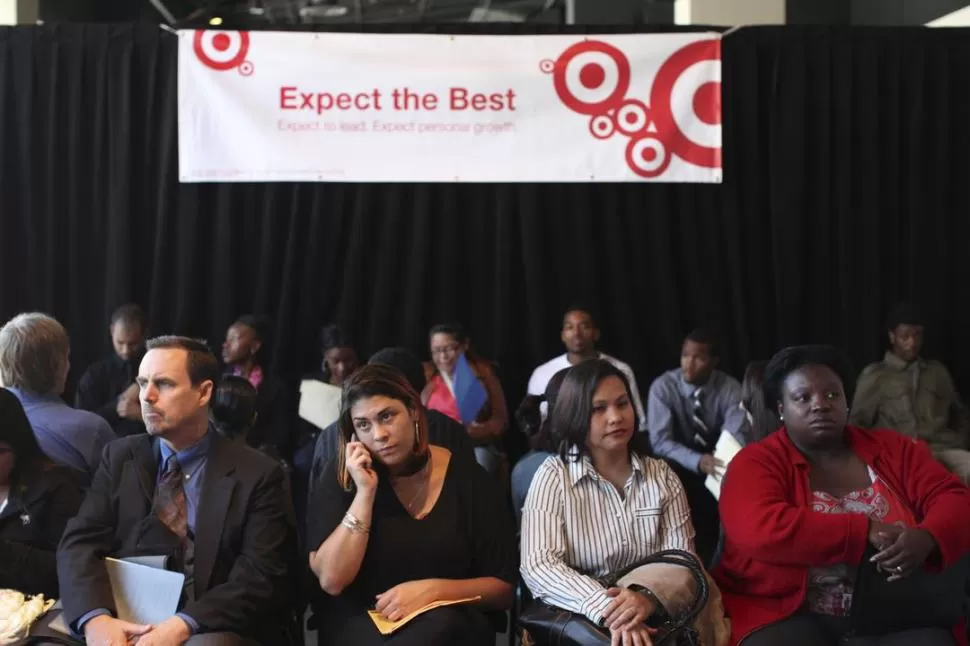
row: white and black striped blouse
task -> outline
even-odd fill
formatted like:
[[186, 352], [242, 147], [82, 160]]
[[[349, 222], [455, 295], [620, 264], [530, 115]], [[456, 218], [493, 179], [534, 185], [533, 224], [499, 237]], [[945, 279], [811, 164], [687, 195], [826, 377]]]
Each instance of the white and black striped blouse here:
[[582, 614], [597, 624], [611, 600], [602, 582], [657, 551], [668, 549], [694, 550], [694, 533], [687, 499], [679, 479], [663, 461], [633, 455], [633, 469], [621, 496], [614, 485], [598, 474], [588, 457], [565, 463], [557, 456], [550, 457], [541, 465], [533, 480], [523, 509], [521, 535], [521, 574], [533, 596], [551, 605]]

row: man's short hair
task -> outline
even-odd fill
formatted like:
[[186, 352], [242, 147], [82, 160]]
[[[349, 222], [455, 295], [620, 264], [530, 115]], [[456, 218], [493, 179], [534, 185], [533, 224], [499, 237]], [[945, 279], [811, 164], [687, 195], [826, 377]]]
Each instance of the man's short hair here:
[[690, 341], [700, 345], [704, 345], [708, 347], [708, 351], [711, 357], [719, 357], [720, 350], [717, 333], [713, 329], [705, 327], [698, 327], [693, 330], [686, 336], [685, 341]]
[[0, 385], [19, 389], [36, 394], [59, 394], [61, 372], [66, 366], [69, 356], [70, 343], [67, 331], [57, 320], [45, 313], [21, 313], [0, 328]]
[[563, 313], [563, 325], [565, 324], [565, 320], [568, 315], [575, 312], [582, 312], [589, 316], [594, 328], [598, 328], [598, 312], [595, 311], [591, 304], [580, 302], [573, 302], [567, 307]]
[[137, 304], [129, 303], [118, 307], [114, 312], [110, 320], [110, 326], [113, 327], [117, 324], [121, 323], [128, 326], [135, 325], [139, 326], [143, 333], [147, 331], [149, 323], [147, 315], [143, 309]]
[[886, 323], [888, 331], [893, 331], [901, 325], [925, 325], [925, 319], [920, 307], [914, 303], [908, 302], [899, 302], [894, 305], [890, 311]]
[[214, 387], [219, 383], [220, 371], [218, 360], [205, 341], [188, 337], [171, 335], [158, 337], [149, 340], [146, 345], [148, 351], [156, 349], [179, 349], [187, 351], [187, 369], [192, 385], [197, 386], [207, 380], [212, 382]]

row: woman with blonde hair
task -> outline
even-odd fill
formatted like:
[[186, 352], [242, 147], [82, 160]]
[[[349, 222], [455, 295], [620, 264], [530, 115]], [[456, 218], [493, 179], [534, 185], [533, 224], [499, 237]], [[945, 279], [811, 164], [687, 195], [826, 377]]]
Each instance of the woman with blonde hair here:
[[[389, 644], [396, 646], [427, 644], [474, 646], [494, 643], [494, 631], [485, 613], [510, 608], [516, 576], [516, 550], [510, 514], [486, 473], [471, 460], [428, 442], [428, 425], [420, 397], [401, 372], [383, 365], [367, 365], [344, 382], [339, 423], [341, 452], [321, 473], [315, 473], [307, 520], [307, 544], [312, 547], [310, 566], [324, 594], [314, 603], [323, 643], [364, 645]], [[394, 623], [433, 603], [461, 602], [424, 612], [388, 637], [382, 636], [367, 611], [372, 609], [379, 617]]]

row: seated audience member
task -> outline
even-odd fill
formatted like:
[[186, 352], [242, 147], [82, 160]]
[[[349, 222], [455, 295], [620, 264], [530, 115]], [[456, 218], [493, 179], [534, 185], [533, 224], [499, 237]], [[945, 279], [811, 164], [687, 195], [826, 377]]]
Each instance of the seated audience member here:
[[256, 422], [247, 435], [247, 443], [254, 448], [266, 445], [272, 446], [282, 459], [290, 461], [293, 448], [291, 434], [294, 430], [295, 419], [291, 419], [286, 387], [282, 381], [269, 373], [266, 360], [269, 340], [269, 324], [263, 318], [251, 315], [243, 315], [229, 328], [222, 349], [222, 356], [229, 369], [229, 373], [246, 378], [258, 391], [257, 411], [258, 415]]
[[[721, 587], [725, 606], [733, 622], [733, 643], [745, 646], [824, 646], [843, 643], [876, 646], [919, 644], [923, 646], [954, 645], [949, 626], [903, 631], [871, 639], [852, 636], [850, 610], [866, 599], [864, 590], [855, 598], [856, 575], [865, 568], [877, 568], [899, 590], [905, 589], [907, 578], [921, 570], [947, 568], [970, 552], [970, 491], [936, 462], [924, 443], [887, 430], [865, 430], [847, 424], [852, 370], [842, 352], [829, 346], [802, 346], [783, 349], [772, 358], [764, 373], [765, 398], [776, 405], [784, 425], [779, 431], [743, 449], [732, 461], [722, 487], [720, 503], [725, 539], [722, 559], [713, 574]], [[887, 614], [876, 621], [899, 621], [900, 608], [877, 607], [869, 612]], [[914, 622], [920, 621], [919, 610], [911, 607]], [[869, 559], [868, 546], [878, 553]]]
[[[446, 415], [437, 411], [424, 409], [429, 431], [429, 443], [446, 448], [453, 453], [458, 453], [474, 459], [471, 441], [463, 426]], [[405, 377], [411, 387], [418, 393], [425, 383], [423, 366], [419, 359], [407, 349], [399, 347], [381, 349], [369, 359], [367, 365], [382, 365], [396, 369]], [[338, 422], [334, 422], [320, 433], [316, 441], [312, 464], [313, 475], [310, 479], [310, 486], [319, 481], [319, 476], [338, 455], [342, 449]]]
[[530, 378], [527, 392], [531, 395], [542, 395], [545, 391], [547, 384], [554, 374], [586, 360], [596, 358], [608, 361], [624, 374], [630, 386], [632, 401], [641, 425], [640, 430], [646, 430], [646, 415], [640, 397], [633, 371], [627, 364], [594, 348], [600, 337], [600, 333], [590, 309], [576, 305], [565, 312], [560, 338], [566, 349], [566, 353], [548, 361], [535, 369]]
[[[248, 435], [258, 419], [257, 407], [259, 400], [258, 390], [245, 378], [235, 375], [223, 375], [215, 389], [212, 399], [211, 410], [211, 420], [217, 432], [230, 440], [248, 444]], [[277, 460], [281, 459], [272, 445], [265, 444], [254, 448]]]
[[741, 408], [745, 415], [746, 429], [743, 434], [751, 443], [765, 438], [780, 427], [781, 423], [775, 410], [771, 407], [766, 405], [763, 389], [764, 370], [768, 363], [767, 361], [753, 361], [748, 364], [741, 383]]
[[744, 446], [745, 414], [739, 406], [741, 401], [740, 384], [732, 377], [716, 369], [719, 354], [713, 333], [703, 328], [690, 333], [683, 342], [680, 368], [665, 372], [652, 383], [648, 399], [648, 427], [654, 455], [671, 461], [686, 490], [697, 535], [698, 552], [707, 563], [713, 554], [719, 535], [718, 502], [705, 487], [707, 475], [723, 476], [724, 464], [712, 455], [721, 433], [728, 432]]
[[511, 490], [513, 505], [517, 520], [521, 519], [521, 512], [532, 481], [541, 464], [558, 450], [551, 431], [549, 419], [542, 420], [540, 404], [546, 403], [550, 416], [563, 380], [568, 372], [567, 368], [556, 373], [547, 384], [545, 394], [540, 396], [526, 395], [515, 414], [516, 420], [522, 432], [528, 439], [531, 450], [516, 463], [511, 476]]
[[320, 335], [321, 363], [319, 372], [310, 375], [301, 380], [298, 411], [296, 449], [293, 457], [294, 503], [299, 521], [300, 537], [305, 536], [303, 521], [307, 495], [317, 442], [324, 429], [328, 429], [329, 441], [325, 440], [326, 448], [332, 448], [330, 455], [334, 455], [338, 445], [336, 423], [339, 417], [341, 387], [345, 379], [359, 368], [359, 361], [349, 337], [339, 325], [333, 324], [322, 328]]
[[647, 437], [637, 431], [637, 418], [626, 376], [606, 360], [590, 360], [570, 369], [565, 376], [550, 418], [560, 454], [547, 458], [536, 473], [523, 508], [521, 535], [521, 575], [534, 597], [550, 605], [586, 616], [592, 623], [609, 629], [614, 644], [651, 644], [647, 620], [665, 612], [676, 617], [695, 598], [696, 584], [684, 568], [684, 579], [671, 589], [654, 588], [644, 580], [647, 570], [631, 573], [629, 585], [621, 577], [657, 551], [674, 549], [692, 552], [694, 532], [684, 491], [678, 478], [664, 462], [647, 457]]
[[868, 365], [859, 378], [851, 410], [851, 422], [865, 428], [889, 428], [928, 442], [935, 457], [966, 484], [970, 483], [970, 430], [965, 410], [947, 368], [939, 361], [925, 360], [920, 357], [924, 334], [924, 320], [918, 308], [912, 304], [902, 303], [894, 307], [889, 316], [887, 327], [890, 346], [882, 361]]
[[[340, 428], [342, 452], [319, 477], [310, 500], [307, 544], [314, 547], [309, 562], [322, 590], [329, 595], [314, 608], [322, 627], [320, 639], [330, 644], [378, 645], [492, 646], [495, 636], [485, 611], [503, 611], [512, 605], [516, 558], [510, 514], [489, 476], [472, 460], [428, 443], [428, 423], [418, 393], [399, 371], [386, 366], [367, 365], [344, 382]], [[390, 621], [397, 621], [433, 602], [478, 598], [472, 602], [427, 611], [390, 636], [383, 637], [367, 614], [371, 608]]]
[[111, 317], [109, 332], [114, 350], [113, 354], [91, 365], [82, 376], [77, 389], [75, 404], [77, 408], [94, 412], [102, 417], [110, 424], [117, 436], [121, 437], [145, 432], [135, 379], [144, 350], [144, 343], [148, 329], [148, 320], [143, 310], [136, 304], [126, 304], [117, 309]]
[[[311, 466], [302, 471], [300, 460], [294, 464], [294, 502], [301, 530], [305, 530], [307, 500], [314, 498], [314, 488], [321, 480], [322, 474], [337, 457], [342, 449], [338, 422], [334, 422], [320, 433], [315, 441]], [[463, 426], [442, 413], [425, 410], [428, 427], [429, 443], [447, 449], [452, 453], [474, 462], [473, 448], [469, 437]], [[406, 348], [395, 347], [380, 350], [369, 359], [368, 365], [380, 365], [393, 368], [400, 372], [417, 393], [425, 383], [422, 362]]]
[[340, 409], [340, 392], [343, 381], [359, 368], [360, 363], [349, 337], [339, 325], [327, 325], [320, 333], [321, 364], [319, 372], [310, 375], [303, 379], [300, 386], [299, 415], [307, 430], [301, 434], [300, 444], [311, 442], [320, 431], [338, 420]]
[[[295, 553], [295, 532], [287, 514], [283, 471], [277, 462], [214, 431], [209, 422], [209, 407], [219, 372], [218, 362], [205, 343], [182, 337], [162, 337], [150, 340], [137, 377], [147, 434], [120, 439], [108, 446], [100, 468], [77, 517], [69, 522], [56, 556], [65, 620], [91, 644], [127, 644], [132, 639], [142, 646], [194, 643], [244, 644], [256, 642], [269, 646], [288, 643], [282, 638], [293, 594], [291, 582]], [[115, 618], [115, 606], [103, 557], [159, 556], [168, 556], [170, 569], [186, 573], [183, 595], [176, 614], [154, 626], [136, 626]]]
[[0, 589], [13, 589], [29, 595], [42, 594], [51, 599], [59, 598], [56, 564], [56, 549], [67, 521], [76, 514], [84, 494], [78, 485], [78, 476], [67, 468], [55, 466], [41, 451], [20, 403], [13, 394], [0, 388]]
[[[490, 473], [508, 478], [507, 460], [500, 442], [508, 423], [508, 413], [503, 390], [490, 362], [481, 358], [471, 349], [470, 340], [461, 326], [452, 324], [439, 324], [431, 329], [429, 337], [432, 362], [424, 365], [427, 383], [421, 394], [423, 402], [427, 409], [441, 412], [459, 423], [464, 424], [473, 443], [476, 461]], [[458, 359], [461, 354], [465, 356], [471, 370], [478, 378], [486, 392], [487, 400], [473, 422], [466, 423], [462, 418], [454, 391], [453, 377]]]
[[16, 316], [0, 329], [0, 386], [5, 387], [19, 399], [29, 420], [36, 439], [43, 453], [56, 463], [85, 474], [85, 479], [90, 480], [100, 464], [103, 447], [117, 437], [106, 421], [94, 413], [71, 408], [61, 398], [69, 369], [69, 338], [63, 326], [53, 318], [41, 313], [27, 313]]

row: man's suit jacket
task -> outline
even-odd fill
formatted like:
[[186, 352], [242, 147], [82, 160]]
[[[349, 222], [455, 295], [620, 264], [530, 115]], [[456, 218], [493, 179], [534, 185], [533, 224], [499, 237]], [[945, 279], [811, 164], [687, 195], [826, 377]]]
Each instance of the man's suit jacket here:
[[[280, 644], [292, 599], [295, 562], [295, 530], [290, 506], [284, 495], [284, 475], [278, 463], [259, 452], [213, 433], [201, 488], [195, 528], [195, 598], [179, 609], [200, 623], [202, 632], [231, 632], [269, 644]], [[151, 510], [159, 465], [158, 440], [146, 435], [121, 438], [107, 446], [89, 492], [77, 516], [68, 524], [58, 549], [57, 564], [65, 618], [70, 626], [94, 608], [116, 611], [103, 558], [158, 555], [158, 543], [146, 536], [156, 533], [157, 520]]]

